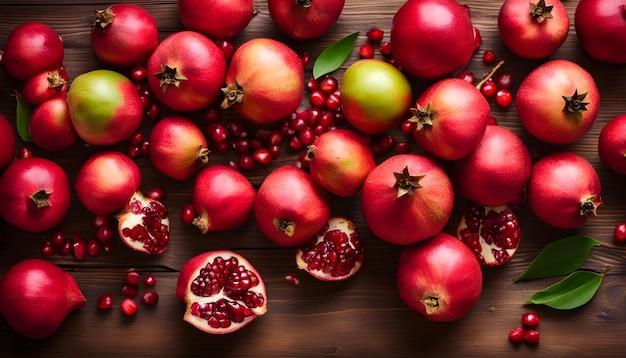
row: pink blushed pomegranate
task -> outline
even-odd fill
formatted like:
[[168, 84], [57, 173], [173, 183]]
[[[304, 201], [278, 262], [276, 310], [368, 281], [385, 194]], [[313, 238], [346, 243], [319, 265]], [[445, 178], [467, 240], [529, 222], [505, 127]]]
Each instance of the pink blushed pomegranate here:
[[222, 250], [206, 252], [188, 260], [182, 267], [177, 281], [176, 292], [177, 298], [186, 303], [186, 310], [182, 319], [202, 331], [213, 334], [225, 334], [234, 332], [241, 329], [267, 312], [267, 295], [264, 282], [260, 274], [250, 262], [241, 255], [231, 251]]
[[139, 168], [129, 157], [121, 153], [113, 151], [104, 151], [93, 155], [82, 165], [77, 174], [74, 185], [76, 194], [79, 200], [88, 210], [97, 215], [107, 215], [115, 213], [128, 203], [133, 195], [138, 191], [141, 184], [142, 178]]
[[43, 149], [52, 152], [60, 152], [70, 149], [78, 140], [78, 136], [72, 125], [67, 104], [65, 95], [63, 94], [46, 100], [35, 107], [32, 112], [29, 123], [29, 129], [33, 142]]
[[440, 322], [449, 322], [458, 320], [466, 316], [478, 302], [482, 291], [482, 273], [480, 264], [469, 248], [454, 236], [444, 233], [440, 233], [429, 239], [409, 246], [404, 249], [400, 257], [397, 270], [397, 288], [400, 296], [407, 306], [423, 315], [430, 320]]
[[595, 168], [584, 157], [569, 151], [563, 151], [546, 155], [537, 161], [533, 166], [527, 189], [528, 201], [529, 206], [539, 219], [552, 226], [565, 229], [577, 228], [585, 225], [589, 217], [597, 216], [597, 208], [602, 204], [601, 197], [601, 183]]
[[298, 40], [316, 38], [326, 33], [338, 20], [342, 12], [346, 0], [268, 0], [268, 7], [269, 13], [275, 25], [284, 33], [290, 37]]
[[598, 153], [602, 161], [612, 170], [621, 174], [626, 174], [626, 115], [619, 115], [607, 122], [602, 129], [598, 138]]
[[60, 68], [64, 58], [64, 46], [61, 37], [49, 26], [40, 22], [25, 22], [13, 28], [6, 41], [2, 58], [2, 63], [7, 72], [18, 80], [24, 80], [47, 70], [52, 70]]
[[317, 233], [327, 222], [330, 216], [329, 199], [328, 192], [315, 182], [308, 173], [293, 166], [288, 165], [276, 169], [266, 176], [258, 189], [253, 211], [254, 220], [262, 234], [277, 245], [292, 247], [302, 245]]
[[10, 224], [22, 230], [30, 232], [42, 232], [53, 228], [61, 223], [69, 210], [71, 198], [70, 187], [68, 177], [63, 168], [51, 160], [35, 157], [31, 157], [18, 160], [9, 165], [0, 178], [0, 215]]
[[5, 117], [0, 113], [0, 172], [10, 164], [13, 160], [15, 156], [16, 144], [16, 140], [15, 131], [11, 125]]
[[366, 223], [374, 234], [381, 239], [394, 244], [406, 245], [427, 239], [441, 231], [447, 223], [452, 211], [454, 200], [454, 191], [450, 179], [439, 163], [429, 157], [417, 154], [397, 154], [385, 160], [370, 172], [365, 181], [361, 193], [361, 209]]
[[626, 2], [622, 0], [581, 0], [576, 7], [574, 17], [574, 22], [576, 34], [583, 48], [589, 56], [598, 61], [614, 64], [622, 64], [626, 63], [626, 52], [621, 50], [626, 48]]
[[228, 40], [240, 34], [247, 26], [255, 14], [254, 0], [178, 0], [178, 14], [183, 25], [189, 30], [200, 32], [210, 38], [216, 40]]
[[193, 186], [191, 195], [194, 209], [198, 213], [192, 224], [199, 228], [202, 233], [206, 233], [210, 231], [221, 231], [233, 229], [244, 225], [251, 217], [256, 195], [256, 191], [248, 179], [238, 171], [230, 167], [222, 165], [213, 165], [201, 171], [196, 178]]
[[128, 247], [136, 251], [152, 255], [156, 255], [161, 254], [166, 251], [170, 241], [168, 209], [161, 202], [144, 196], [141, 192], [137, 191], [133, 195], [128, 202], [115, 216], [118, 221], [118, 231], [121, 239]]

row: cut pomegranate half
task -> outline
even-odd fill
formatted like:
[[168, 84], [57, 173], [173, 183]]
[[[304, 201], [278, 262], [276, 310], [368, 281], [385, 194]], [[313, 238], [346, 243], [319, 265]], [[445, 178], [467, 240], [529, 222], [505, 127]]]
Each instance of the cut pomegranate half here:
[[142, 192], [136, 191], [127, 204], [120, 210], [116, 216], [118, 223], [118, 232], [123, 242], [129, 247], [134, 250], [148, 254], [162, 254], [167, 249], [169, 242], [169, 221], [167, 208], [160, 202], [143, 196]]

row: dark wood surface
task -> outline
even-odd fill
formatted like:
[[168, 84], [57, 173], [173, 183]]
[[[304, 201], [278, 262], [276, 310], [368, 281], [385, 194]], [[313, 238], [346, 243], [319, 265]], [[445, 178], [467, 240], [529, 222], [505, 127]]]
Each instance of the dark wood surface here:
[[[564, 45], [550, 58], [566, 58], [581, 64], [594, 76], [601, 91], [602, 103], [597, 121], [589, 133], [571, 146], [557, 147], [539, 143], [524, 130], [517, 117], [514, 105], [503, 111], [492, 102], [492, 111], [499, 124], [513, 130], [526, 142], [535, 160], [550, 152], [567, 148], [584, 156], [595, 166], [602, 180], [603, 205], [585, 227], [575, 230], [557, 230], [542, 223], [525, 207], [518, 212], [524, 234], [519, 252], [504, 267], [484, 269], [484, 287], [480, 301], [466, 317], [454, 323], [433, 323], [407, 308], [396, 293], [395, 268], [402, 247], [388, 244], [373, 236], [364, 223], [357, 198], [333, 201], [333, 213], [347, 215], [359, 225], [368, 255], [361, 272], [343, 283], [321, 282], [296, 269], [292, 248], [278, 248], [261, 236], [252, 220], [242, 228], [227, 232], [202, 235], [194, 228], [179, 224], [180, 209], [189, 202], [193, 179], [178, 182], [157, 173], [147, 158], [136, 159], [143, 173], [142, 191], [161, 186], [166, 192], [164, 200], [172, 215], [171, 243], [166, 253], [153, 257], [133, 252], [117, 240], [114, 253], [78, 262], [72, 258], [55, 255], [48, 259], [72, 272], [87, 299], [85, 308], [71, 313], [58, 331], [48, 338], [36, 340], [21, 338], [0, 318], [0, 356], [79, 356], [378, 356], [536, 356], [547, 357], [622, 356], [626, 329], [626, 246], [615, 244], [612, 238], [613, 226], [626, 218], [624, 177], [610, 171], [599, 159], [596, 148], [598, 134], [605, 123], [617, 115], [626, 113], [626, 66], [608, 65], [593, 61], [581, 50], [574, 32], [573, 15], [577, 1], [564, 1], [571, 19], [570, 35]], [[180, 267], [191, 257], [204, 251], [228, 248], [242, 253], [259, 269], [267, 285], [268, 313], [237, 333], [217, 337], [203, 333], [182, 320], [185, 305], [176, 299], [174, 289]], [[575, 234], [591, 235], [605, 244], [593, 251], [585, 267], [596, 269], [612, 266], [595, 298], [585, 306], [568, 312], [524, 305], [525, 300], [534, 292], [556, 281], [549, 279], [517, 283], [512, 282], [548, 242]], [[91, 52], [89, 33], [94, 10], [109, 5], [98, 1], [42, 0], [3, 0], [0, 4], [0, 49], [15, 26], [25, 21], [43, 21], [61, 34], [65, 45], [65, 63], [70, 79], [89, 70], [104, 67]], [[374, 25], [384, 29], [387, 40], [393, 15], [404, 1], [347, 0], [342, 16], [327, 35], [311, 41], [291, 41], [277, 31], [268, 15], [266, 1], [256, 1], [258, 12], [244, 32], [233, 40], [237, 45], [253, 37], [272, 37], [286, 42], [298, 52], [307, 51], [313, 58], [330, 43], [356, 30], [361, 32], [356, 44], [365, 43], [365, 32]], [[491, 49], [506, 61], [505, 70], [513, 73], [516, 88], [525, 74], [546, 60], [528, 61], [515, 57], [503, 45], [497, 34], [497, 14], [502, 1], [461, 0], [471, 7], [473, 24], [480, 29], [484, 43], [467, 68], [480, 76], [488, 69], [482, 62], [482, 50]], [[125, 317], [119, 308], [106, 312], [96, 310], [97, 296], [112, 291], [118, 303], [122, 296], [119, 292], [125, 271], [131, 268], [156, 274], [160, 302], [153, 308], [142, 307], [135, 317]], [[0, 274], [21, 259], [40, 256], [43, 233], [32, 234], [19, 231], [0, 220], [0, 229], [8, 239], [5, 247], [0, 250]], [[509, 330], [519, 325], [520, 314], [533, 308], [542, 316], [540, 345], [515, 347], [506, 340]], [[176, 0], [152, 1], [136, 0], [156, 18], [162, 37], [183, 28], [177, 16]], [[30, 143], [17, 142], [32, 149], [34, 155], [54, 159], [64, 167], [72, 181], [81, 163], [98, 149], [78, 146], [62, 154], [47, 154]], [[93, 218], [73, 197], [70, 213], [59, 228], [69, 233], [78, 232], [89, 238], [94, 235]], [[0, 70], [0, 111], [15, 125], [15, 99], [10, 95], [20, 84]], [[246, 173], [256, 188], [271, 169], [292, 162], [298, 154], [286, 150], [270, 166]], [[459, 197], [446, 231], [452, 233], [467, 202]], [[226, 163], [234, 156], [215, 154], [210, 163]], [[358, 58], [356, 49], [343, 67], [334, 74], [339, 79], [347, 65]], [[294, 274], [301, 282], [295, 286], [283, 278]], [[428, 84], [423, 81], [414, 81], [416, 94]], [[154, 124], [146, 119], [142, 126], [146, 134]], [[398, 129], [391, 132], [398, 139], [404, 138]], [[124, 144], [111, 147], [123, 151]], [[191, 113], [192, 118], [199, 120], [198, 113]]]

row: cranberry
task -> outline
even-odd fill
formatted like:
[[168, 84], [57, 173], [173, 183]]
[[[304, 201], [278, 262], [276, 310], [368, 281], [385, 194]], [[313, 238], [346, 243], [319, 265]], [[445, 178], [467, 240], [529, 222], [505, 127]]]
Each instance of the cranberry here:
[[308, 127], [306, 127], [306, 128], [299, 132], [297, 137], [299, 142], [302, 146], [306, 146], [310, 145], [314, 142], [315, 138], [315, 134], [312, 128]]
[[274, 158], [278, 157], [279, 153], [280, 153], [281, 147], [278, 145], [269, 145], [268, 148], [267, 148], [270, 153], [271, 157]]
[[369, 41], [376, 42], [381, 42], [384, 36], [384, 31], [381, 29], [376, 27], [372, 27], [371, 29], [366, 32], [366, 37], [367, 37]]
[[153, 121], [157, 120], [160, 114], [160, 107], [158, 103], [154, 102], [152, 102], [148, 108], [146, 110], [146, 114], [149, 119]]
[[101, 245], [102, 252], [105, 254], [109, 254], [113, 252], [114, 248], [115, 245], [113, 241], [108, 241], [110, 242], [102, 242]]
[[149, 145], [149, 141], [144, 141], [141, 146], [141, 155], [146, 158], [149, 157], [149, 150], [150, 146]]
[[123, 300], [121, 304], [121, 308], [124, 313], [125, 314], [129, 316], [135, 315], [138, 309], [138, 305], [137, 302], [133, 299], [128, 297]]
[[324, 127], [326, 128], [334, 124], [336, 119], [335, 114], [331, 111], [323, 111], [321, 115], [318, 123]]
[[418, 123], [407, 120], [404, 120], [401, 124], [401, 129], [403, 133], [404, 134], [408, 136], [408, 135], [412, 135], [416, 129], [417, 124]]
[[395, 146], [395, 139], [390, 135], [384, 135], [378, 139], [378, 143], [384, 151], [387, 151], [391, 149]]
[[532, 312], [527, 312], [522, 314], [521, 318], [521, 322], [524, 326], [529, 327], [535, 327], [540, 324], [540, 319], [538, 315], [536, 313]]
[[130, 284], [124, 284], [121, 289], [121, 293], [126, 297], [132, 298], [136, 296], [138, 293], [138, 286]]
[[91, 257], [95, 257], [99, 255], [100, 249], [100, 243], [98, 240], [94, 239], [90, 239], [87, 243], [87, 251], [88, 253]]
[[490, 80], [486, 82], [481, 86], [480, 90], [484, 97], [489, 98], [491, 98], [495, 96], [498, 90], [497, 85], [491, 80]]
[[135, 82], [142, 82], [146, 80], [147, 78], [147, 71], [145, 67], [141, 66], [136, 66], [131, 69], [130, 75], [131, 79]]
[[211, 108], [207, 108], [203, 113], [202, 115], [202, 119], [205, 123], [209, 124], [213, 123], [217, 123], [221, 120], [221, 116], [219, 112], [215, 109]]
[[142, 302], [147, 305], [155, 305], [158, 301], [159, 297], [157, 292], [152, 290], [147, 290], [142, 294], [141, 299]]
[[184, 206], [181, 213], [181, 220], [183, 224], [187, 225], [191, 225], [196, 217], [196, 213], [192, 203], [191, 205], [191, 203]]
[[527, 329], [524, 335], [524, 340], [526, 343], [533, 344], [538, 344], [540, 336], [538, 331], [534, 329]]
[[490, 50], [486, 50], [483, 54], [483, 62], [486, 64], [490, 64], [494, 63], [496, 59], [496, 55], [494, 51]]
[[[226, 125], [226, 127], [229, 133], [232, 137], [238, 138], [247, 135], [245, 123], [240, 119], [230, 119]], [[245, 135], [243, 134], [246, 133]]]
[[365, 59], [372, 59], [374, 56], [374, 49], [372, 45], [368, 43], [364, 44], [362, 44], [359, 49], [359, 54], [360, 58]]
[[498, 87], [498, 88], [503, 89], [507, 89], [512, 85], [513, 79], [511, 74], [507, 72], [502, 72], [500, 73], [499, 73], [495, 80]]
[[63, 231], [55, 231], [52, 235], [51, 239], [51, 243], [56, 247], [61, 247], [63, 244], [65, 240], [65, 235]]
[[141, 147], [139, 146], [133, 145], [129, 145], [127, 149], [127, 155], [131, 158], [137, 158], [141, 156]]
[[140, 276], [139, 272], [133, 270], [126, 272], [124, 282], [130, 285], [134, 285], [136, 286], [139, 284], [140, 280]]
[[410, 143], [408, 142], [398, 142], [396, 145], [395, 149], [398, 154], [401, 154], [410, 152]]
[[225, 125], [218, 123], [210, 123], [206, 128], [206, 133], [211, 139], [214, 143], [218, 143], [226, 141], [228, 138], [229, 132]]
[[379, 47], [379, 50], [381, 54], [387, 57], [392, 56], [392, 47], [391, 42], [385, 41], [387, 42], [382, 42]]
[[216, 40], [215, 42], [217, 46], [222, 52], [223, 53], [226, 60], [226, 61], [230, 61], [235, 51], [235, 47], [234, 47], [233, 43], [228, 40], [222, 40], [224, 39], [220, 40]]
[[113, 231], [109, 225], [108, 224], [104, 224], [99, 226], [98, 226], [96, 230], [96, 238], [101, 242], [110, 242], [112, 239], [113, 235]]
[[261, 164], [266, 165], [270, 163], [272, 158], [271, 154], [268, 149], [262, 147], [256, 149], [253, 154], [253, 157], [255, 161]]
[[95, 219], [94, 220], [94, 227], [98, 228], [99, 227], [103, 225], [108, 224], [111, 219], [111, 216], [107, 215], [97, 215]]
[[457, 76], [458, 78], [462, 79], [471, 84], [474, 84], [476, 79], [474, 75], [474, 74], [469, 71], [461, 71]]
[[155, 188], [148, 191], [147, 196], [149, 198], [153, 200], [159, 201], [162, 199], [163, 195], [163, 190], [159, 188]]
[[613, 236], [615, 241], [619, 243], [623, 243], [626, 242], [626, 222], [620, 222], [614, 227]]
[[48, 257], [52, 255], [54, 252], [55, 248], [51, 240], [44, 240], [44, 242], [41, 247], [41, 252], [44, 256]]
[[326, 97], [322, 91], [318, 89], [318, 90], [311, 91], [309, 94], [309, 100], [312, 106], [319, 109], [324, 109], [325, 107], [326, 101]]
[[144, 276], [143, 283], [146, 285], [150, 286], [154, 286], [156, 283], [156, 277], [152, 274], [147, 274]]
[[338, 91], [328, 95], [327, 99], [325, 104], [326, 108], [332, 111], [338, 111], [341, 107], [340, 96], [338, 92]]
[[511, 342], [517, 345], [521, 344], [523, 342], [526, 331], [525, 327], [520, 326], [515, 328], [510, 331], [508, 337]]
[[269, 137], [268, 142], [269, 145], [279, 145], [282, 140], [282, 136], [279, 131], [275, 130], [272, 130]]
[[97, 301], [97, 305], [98, 309], [105, 310], [112, 309], [113, 303], [113, 296], [109, 293], [104, 293], [99, 297]]
[[234, 150], [238, 153], [242, 154], [247, 153], [250, 149], [250, 143], [248, 139], [246, 138], [237, 138], [232, 142], [232, 146]]
[[499, 89], [496, 93], [495, 98], [496, 104], [503, 108], [507, 108], [511, 105], [513, 98], [513, 96], [509, 90], [505, 89]]

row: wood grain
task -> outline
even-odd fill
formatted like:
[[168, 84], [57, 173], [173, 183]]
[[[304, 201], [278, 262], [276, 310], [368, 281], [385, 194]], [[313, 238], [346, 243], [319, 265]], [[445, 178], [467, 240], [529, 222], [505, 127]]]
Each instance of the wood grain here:
[[[596, 152], [597, 138], [604, 124], [617, 115], [626, 113], [626, 67], [593, 62], [581, 49], [574, 33], [573, 16], [577, 1], [563, 1], [571, 18], [570, 34], [564, 45], [551, 58], [566, 58], [581, 64], [595, 77], [603, 99], [597, 121], [587, 135], [572, 145], [557, 147], [543, 144], [532, 138], [519, 123], [514, 105], [505, 110], [492, 103], [492, 113], [499, 124], [513, 130], [527, 144], [535, 160], [556, 150], [572, 150], [584, 156], [595, 166], [602, 180], [604, 204], [585, 227], [575, 230], [558, 230], [541, 223], [526, 206], [518, 212], [524, 236], [518, 254], [503, 268], [484, 269], [484, 289], [480, 300], [471, 313], [460, 321], [444, 324], [431, 322], [404, 306], [395, 290], [395, 269], [402, 247], [388, 244], [373, 236], [364, 223], [357, 199], [334, 199], [333, 212], [351, 217], [359, 225], [368, 257], [361, 271], [349, 281], [334, 283], [320, 282], [295, 268], [292, 248], [278, 248], [260, 235], [253, 221], [234, 231], [201, 235], [195, 228], [172, 225], [170, 249], [162, 256], [150, 257], [131, 251], [118, 241], [113, 254], [79, 261], [54, 255], [50, 260], [73, 273], [88, 301], [84, 309], [71, 313], [56, 334], [41, 340], [24, 339], [13, 332], [4, 320], [0, 320], [0, 356], [76, 357], [91, 356], [165, 356], [269, 356], [385, 356], [461, 356], [622, 357], [626, 327], [626, 246], [614, 244], [611, 234], [615, 223], [626, 218], [626, 189], [623, 176], [611, 172], [600, 160]], [[180, 267], [192, 256], [213, 249], [233, 249], [245, 255], [263, 275], [268, 288], [268, 313], [241, 331], [225, 336], [208, 336], [181, 320], [185, 307], [173, 294]], [[612, 266], [601, 288], [590, 304], [572, 311], [558, 311], [542, 307], [527, 307], [523, 304], [532, 293], [556, 281], [549, 279], [517, 283], [512, 282], [548, 242], [574, 234], [591, 235], [605, 244], [593, 250], [585, 268], [600, 270]], [[98, 1], [51, 0], [3, 0], [0, 4], [0, 49], [14, 26], [27, 21], [41, 21], [51, 26], [63, 37], [66, 50], [65, 65], [71, 78], [86, 71], [104, 67], [91, 52], [89, 34], [94, 10], [109, 5]], [[309, 41], [290, 41], [272, 25], [265, 1], [256, 0], [258, 12], [244, 32], [232, 41], [237, 45], [255, 37], [272, 37], [285, 42], [298, 52], [307, 51], [314, 59], [326, 46], [352, 32], [361, 31], [357, 44], [366, 42], [364, 34], [372, 25], [382, 28], [388, 38], [393, 15], [404, 2], [400, 0], [380, 1], [348, 0], [338, 23], [325, 36]], [[119, 309], [100, 313], [94, 304], [99, 294], [111, 291], [119, 302], [122, 276], [129, 267], [156, 274], [160, 302], [153, 308], [142, 307], [134, 318], [125, 317]], [[506, 62], [505, 69], [514, 75], [515, 89], [525, 75], [545, 60], [527, 61], [512, 55], [497, 37], [497, 14], [502, 1], [460, 0], [471, 8], [472, 20], [483, 36], [482, 50], [491, 49]], [[189, 202], [193, 179], [182, 181], [171, 180], [158, 173], [146, 158], [136, 159], [144, 176], [142, 190], [162, 186], [173, 223], [178, 223], [181, 208]], [[23, 233], [0, 220], [0, 229], [8, 239], [5, 247], [0, 250], [0, 274], [22, 259], [41, 256], [39, 251], [44, 234]], [[541, 316], [541, 343], [536, 347], [511, 345], [506, 339], [509, 330], [519, 325], [520, 314], [534, 308]], [[183, 28], [177, 14], [176, 1], [139, 1], [155, 17], [162, 38]], [[63, 165], [72, 181], [82, 162], [99, 149], [78, 145], [67, 153], [49, 154], [21, 141], [17, 145], [30, 147], [35, 155], [53, 159]], [[92, 217], [73, 196], [71, 211], [59, 228], [93, 236]], [[15, 102], [11, 94], [20, 84], [0, 70], [0, 112], [15, 124]], [[273, 168], [291, 163], [298, 155], [285, 148], [278, 161], [247, 174], [256, 188]], [[457, 197], [454, 213], [444, 231], [452, 233], [467, 202]], [[482, 51], [478, 51], [467, 68], [479, 76], [489, 68], [482, 63]], [[214, 154], [211, 163], [227, 163], [234, 155]], [[356, 49], [344, 66], [334, 74], [339, 79], [347, 66], [359, 57]], [[413, 79], [415, 96], [430, 83]], [[283, 279], [288, 274], [296, 275], [302, 283], [296, 286]], [[146, 120], [142, 126], [146, 134], [154, 124]], [[390, 133], [397, 139], [404, 139], [399, 129]], [[124, 151], [123, 143], [110, 148]], [[199, 121], [199, 112], [189, 116]]]

